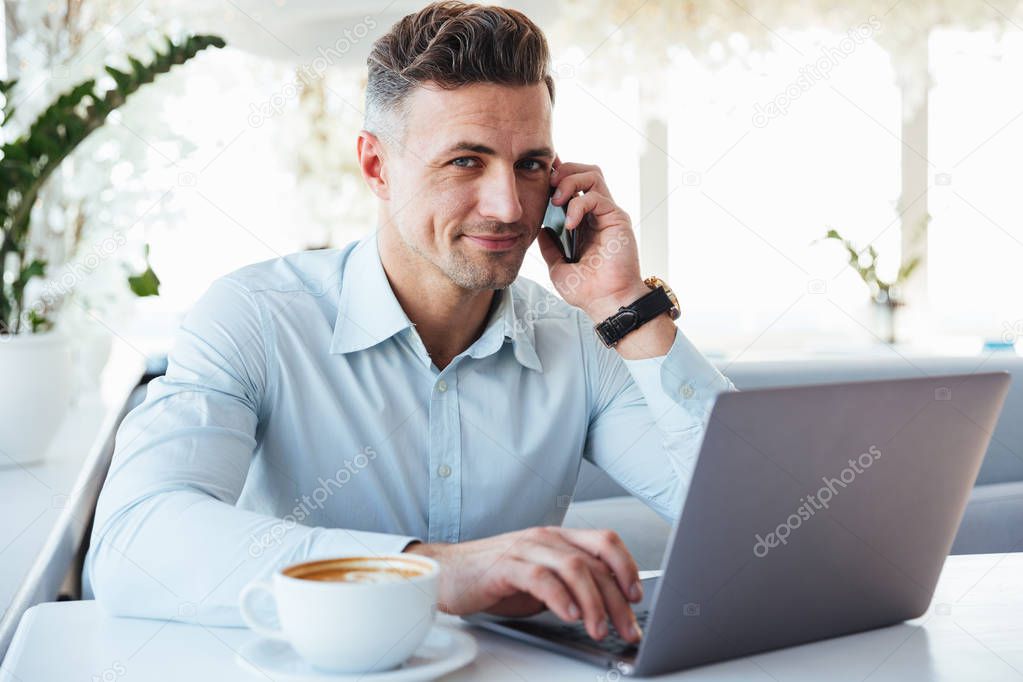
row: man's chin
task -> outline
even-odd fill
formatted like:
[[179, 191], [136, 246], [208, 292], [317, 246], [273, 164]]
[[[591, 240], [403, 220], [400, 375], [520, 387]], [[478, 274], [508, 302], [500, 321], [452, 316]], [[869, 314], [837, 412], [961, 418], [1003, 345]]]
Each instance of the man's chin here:
[[515, 250], [498, 252], [468, 254], [463, 251], [448, 270], [449, 278], [463, 288], [472, 290], [499, 289], [510, 285], [516, 278], [524, 260], [525, 250]]

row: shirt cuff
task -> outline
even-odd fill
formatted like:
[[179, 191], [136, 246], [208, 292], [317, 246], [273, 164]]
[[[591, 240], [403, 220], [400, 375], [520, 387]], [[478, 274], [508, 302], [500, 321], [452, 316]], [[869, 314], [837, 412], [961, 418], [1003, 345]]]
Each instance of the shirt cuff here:
[[317, 535], [306, 560], [344, 556], [374, 556], [400, 554], [410, 544], [415, 541], [424, 542], [421, 538], [411, 536], [336, 528], [322, 528]]
[[667, 431], [679, 431], [705, 424], [717, 395], [722, 392], [735, 390], [735, 386], [708, 361], [680, 330], [676, 329], [675, 339], [669, 351], [663, 356], [633, 360], [623, 359], [660, 426]]

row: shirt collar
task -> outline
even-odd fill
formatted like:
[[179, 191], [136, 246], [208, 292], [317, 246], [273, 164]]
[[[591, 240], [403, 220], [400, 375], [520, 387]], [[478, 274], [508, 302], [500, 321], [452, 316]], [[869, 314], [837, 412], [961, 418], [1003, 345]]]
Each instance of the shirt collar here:
[[535, 350], [535, 341], [533, 324], [519, 315], [524, 304], [515, 282], [508, 287], [495, 291], [496, 308], [492, 313], [490, 321], [483, 334], [470, 351], [470, 357], [484, 357], [498, 351], [506, 340], [512, 341], [514, 355], [520, 364], [535, 371], [543, 373], [542, 365]]
[[[342, 277], [337, 316], [330, 348], [331, 353], [342, 354], [370, 348], [413, 326], [394, 294], [382, 265], [378, 248], [378, 233], [375, 229], [371, 234], [356, 244], [349, 253]], [[518, 315], [523, 305], [517, 287], [514, 283], [507, 288], [495, 291], [497, 305], [483, 334], [471, 347], [469, 355], [475, 358], [485, 357], [499, 351], [506, 339], [511, 340], [516, 361], [526, 367], [542, 373], [542, 366], [535, 350], [533, 324]]]

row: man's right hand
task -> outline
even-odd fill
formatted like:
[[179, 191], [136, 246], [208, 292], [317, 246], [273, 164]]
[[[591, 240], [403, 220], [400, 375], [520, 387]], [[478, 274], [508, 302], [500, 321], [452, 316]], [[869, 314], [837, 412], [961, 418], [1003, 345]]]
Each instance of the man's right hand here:
[[530, 616], [548, 608], [563, 620], [573, 622], [582, 619], [590, 636], [599, 640], [607, 634], [607, 620], [609, 616], [622, 637], [629, 642], [636, 642], [643, 636], [628, 602], [638, 602], [643, 598], [637, 565], [618, 535], [610, 530], [573, 529], [550, 526], [531, 528], [464, 543], [414, 543], [405, 548], [405, 552], [420, 554], [436, 559], [442, 566], [437, 606], [444, 612], [461, 615], [482, 611], [507, 616]]

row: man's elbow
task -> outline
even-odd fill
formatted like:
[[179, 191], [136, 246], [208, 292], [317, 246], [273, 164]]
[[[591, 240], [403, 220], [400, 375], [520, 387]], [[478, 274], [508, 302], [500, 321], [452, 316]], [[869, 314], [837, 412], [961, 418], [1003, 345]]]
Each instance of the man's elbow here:
[[94, 538], [85, 560], [85, 577], [94, 597], [106, 613], [114, 616], [184, 620], [190, 619], [186, 599], [176, 597], [171, 588], [154, 577], [106, 538]]

